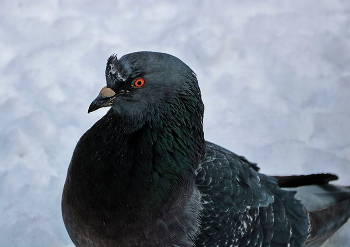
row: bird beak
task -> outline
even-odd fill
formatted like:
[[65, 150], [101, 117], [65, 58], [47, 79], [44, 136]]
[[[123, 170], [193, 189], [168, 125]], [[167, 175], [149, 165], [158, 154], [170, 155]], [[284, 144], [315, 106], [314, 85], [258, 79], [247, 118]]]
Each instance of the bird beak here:
[[89, 113], [98, 109], [102, 107], [106, 107], [111, 106], [116, 95], [116, 94], [111, 88], [107, 88], [106, 86], [104, 87], [103, 87], [96, 99], [93, 101], [89, 107], [88, 112]]

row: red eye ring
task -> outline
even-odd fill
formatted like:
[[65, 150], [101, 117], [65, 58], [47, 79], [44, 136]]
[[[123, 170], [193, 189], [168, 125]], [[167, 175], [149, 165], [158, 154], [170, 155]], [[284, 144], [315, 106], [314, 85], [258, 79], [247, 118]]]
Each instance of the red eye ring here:
[[139, 78], [134, 81], [134, 86], [136, 87], [140, 87], [144, 86], [145, 82], [146, 81], [142, 78]]

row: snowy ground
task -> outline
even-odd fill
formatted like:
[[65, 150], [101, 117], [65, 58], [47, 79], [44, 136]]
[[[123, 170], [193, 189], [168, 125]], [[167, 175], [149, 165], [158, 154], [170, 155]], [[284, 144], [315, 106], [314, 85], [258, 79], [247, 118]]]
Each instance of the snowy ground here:
[[[206, 107], [205, 120], [206, 139], [219, 144], [258, 163], [262, 172], [270, 174], [294, 174], [316, 172], [333, 172], [340, 175], [339, 184], [350, 184], [350, 2], [345, 0], [314, 0], [224, 1], [214, 0], [198, 1], [183, 0], [168, 2], [156, 0], [87, 1], [47, 0], [22, 1], [18, 0], [1, 0], [0, 7], [0, 218], [0, 246], [10, 247], [17, 246], [73, 246], [63, 225], [60, 209], [61, 193], [72, 152], [80, 136], [105, 113], [107, 108], [87, 115], [88, 106], [105, 84], [104, 73], [106, 59], [113, 53], [123, 54], [141, 50], [161, 51], [175, 55], [185, 62], [197, 73]], [[329, 241], [328, 246], [350, 246], [350, 221]]]

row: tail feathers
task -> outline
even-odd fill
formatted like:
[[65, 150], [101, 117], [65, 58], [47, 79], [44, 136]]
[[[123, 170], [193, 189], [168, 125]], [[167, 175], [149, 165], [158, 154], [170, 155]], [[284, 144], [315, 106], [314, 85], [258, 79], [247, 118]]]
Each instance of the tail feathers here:
[[344, 224], [345, 224], [350, 216], [350, 199], [346, 199], [346, 200], [339, 202], [321, 210], [315, 211], [309, 211], [310, 225], [310, 234], [306, 242], [305, 247], [314, 247], [319, 246], [329, 238], [333, 234]]
[[272, 177], [276, 178], [280, 187], [294, 187], [310, 185], [316, 184], [321, 185], [327, 184], [331, 181], [337, 180], [338, 176], [334, 174], [328, 173], [316, 174], [302, 175], [282, 176], [274, 176]]

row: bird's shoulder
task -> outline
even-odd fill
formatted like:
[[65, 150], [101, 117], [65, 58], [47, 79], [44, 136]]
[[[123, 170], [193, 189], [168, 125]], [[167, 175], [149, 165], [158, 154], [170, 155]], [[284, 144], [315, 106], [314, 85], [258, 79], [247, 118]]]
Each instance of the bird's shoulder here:
[[[267, 206], [268, 204], [273, 202], [273, 197], [270, 191], [261, 184], [261, 174], [257, 173], [258, 168], [255, 164], [248, 161], [242, 156], [237, 155], [230, 151], [210, 142], [206, 142], [206, 152], [199, 169], [196, 179], [196, 184], [203, 196], [203, 200], [205, 200], [206, 195], [216, 199], [227, 205], [222, 207], [230, 206], [236, 212], [245, 212], [248, 207], [254, 207]], [[271, 179], [270, 183], [274, 183], [275, 179]], [[264, 176], [263, 180], [267, 180]]]
[[[198, 246], [244, 246], [253, 241], [257, 246], [261, 246], [264, 242], [273, 245], [288, 246], [290, 242], [305, 241], [308, 234], [308, 220], [307, 213], [299, 201], [294, 198], [295, 193], [291, 191], [285, 191], [280, 188], [275, 178], [259, 173], [256, 165], [248, 161], [243, 157], [212, 143], [206, 142], [206, 154], [198, 171], [196, 179], [196, 184], [202, 196], [203, 209], [202, 216], [202, 231], [197, 241]], [[217, 239], [221, 240], [222, 244], [217, 245]]]

